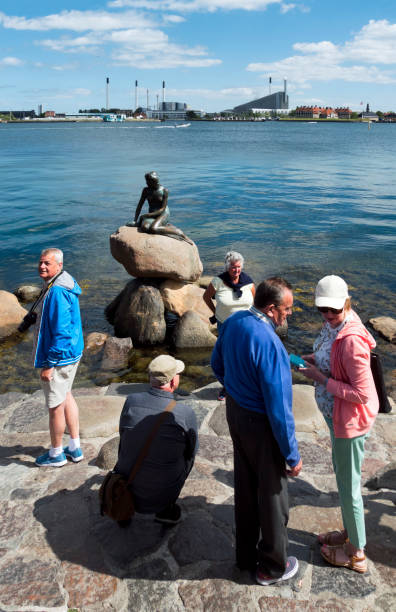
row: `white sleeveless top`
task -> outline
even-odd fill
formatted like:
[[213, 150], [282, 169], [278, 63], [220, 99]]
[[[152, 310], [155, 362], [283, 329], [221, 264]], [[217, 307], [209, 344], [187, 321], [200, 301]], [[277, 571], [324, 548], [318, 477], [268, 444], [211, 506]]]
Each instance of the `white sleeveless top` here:
[[217, 320], [222, 323], [232, 314], [235, 312], [248, 309], [253, 303], [253, 296], [252, 291], [253, 283], [248, 284], [241, 287], [242, 294], [239, 299], [235, 297], [235, 294], [231, 287], [229, 287], [218, 277], [214, 277], [211, 282], [215, 290], [216, 309], [215, 314]]

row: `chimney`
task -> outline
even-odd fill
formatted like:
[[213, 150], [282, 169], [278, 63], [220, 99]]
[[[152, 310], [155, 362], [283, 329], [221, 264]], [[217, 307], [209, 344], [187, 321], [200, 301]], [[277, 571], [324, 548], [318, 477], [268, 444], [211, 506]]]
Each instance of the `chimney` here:
[[110, 109], [109, 108], [109, 77], [107, 77], [106, 80], [106, 110]]

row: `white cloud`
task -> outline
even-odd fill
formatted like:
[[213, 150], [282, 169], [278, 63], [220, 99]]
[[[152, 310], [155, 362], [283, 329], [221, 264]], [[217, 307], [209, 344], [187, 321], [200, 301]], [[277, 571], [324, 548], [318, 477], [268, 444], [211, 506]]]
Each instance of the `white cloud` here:
[[265, 63], [252, 63], [247, 66], [248, 71], [266, 73], [262, 76], [270, 74], [280, 77], [286, 75], [289, 80], [301, 86], [311, 81], [330, 81], [339, 79], [348, 82], [359, 82], [389, 84], [396, 82], [396, 55], [394, 51], [396, 47], [396, 24], [392, 24], [385, 20], [377, 21], [371, 20], [351, 40], [338, 45], [328, 41], [294, 43], [293, 48], [301, 55], [294, 55], [275, 62]]
[[74, 63], [70, 63], [72, 64], [54, 65], [52, 65], [51, 68], [53, 70], [61, 72], [71, 70], [75, 70], [78, 68], [78, 64]]
[[0, 66], [10, 66], [12, 67], [19, 66], [23, 65], [24, 62], [18, 58], [14, 57], [5, 57], [1, 59], [0, 60]]
[[295, 8], [296, 8], [296, 4], [292, 3], [287, 3], [289, 4], [283, 3], [282, 2], [280, 9], [282, 14], [284, 14]]
[[163, 15], [163, 19], [165, 23], [169, 22], [170, 23], [181, 23], [186, 21], [185, 18], [179, 15], [171, 14], [173, 15]]
[[18, 30], [49, 31], [47, 30], [98, 31], [102, 31], [122, 29], [130, 27], [143, 28], [153, 26], [153, 21], [132, 11], [128, 11], [121, 13], [111, 13], [104, 11], [84, 11], [72, 10], [50, 15], [29, 19], [24, 17], [8, 16], [0, 11], [0, 24], [6, 28]]
[[138, 9], [165, 11], [196, 12], [201, 11], [214, 12], [218, 10], [223, 10], [227, 11], [234, 10], [243, 10], [250, 11], [265, 10], [269, 5], [276, 4], [280, 4], [283, 0], [113, 0], [108, 2], [108, 6], [115, 8], [132, 7]]
[[[0, 24], [9, 29], [45, 31], [52, 30], [66, 30], [84, 33], [77, 37], [65, 36], [41, 40], [35, 43], [56, 52], [95, 54], [105, 53], [101, 49], [105, 44], [110, 46], [108, 54], [116, 64], [147, 69], [157, 68], [196, 67], [210, 67], [221, 63], [221, 59], [209, 58], [206, 49], [200, 46], [188, 47], [170, 42], [167, 34], [160, 30], [155, 22], [132, 11], [126, 11], [122, 13], [111, 13], [104, 11], [80, 11], [73, 10], [30, 19], [23, 17], [9, 17], [0, 12]], [[174, 14], [165, 16], [168, 22], [177, 23], [185, 19]]]
[[191, 48], [175, 44], [169, 41], [168, 35], [159, 29], [147, 28], [134, 28], [104, 32], [89, 32], [81, 36], [73, 37], [64, 37], [57, 39], [46, 39], [37, 43], [52, 50], [67, 53], [100, 53], [100, 47], [107, 44], [113, 46], [110, 55], [116, 65], [132, 66], [147, 69], [189, 67], [208, 67], [220, 64], [221, 60], [207, 57], [207, 50], [203, 47], [197, 46]]

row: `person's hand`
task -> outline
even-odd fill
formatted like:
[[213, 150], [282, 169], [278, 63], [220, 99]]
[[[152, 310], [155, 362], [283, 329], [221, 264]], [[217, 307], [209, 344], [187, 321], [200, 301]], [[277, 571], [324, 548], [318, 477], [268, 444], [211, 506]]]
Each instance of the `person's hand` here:
[[301, 355], [302, 359], [308, 363], [315, 365], [315, 358], [314, 353], [310, 353], [312, 354]]
[[297, 465], [293, 467], [286, 470], [286, 472], [288, 477], [297, 477], [299, 474], [302, 468], [302, 460], [301, 457]]
[[41, 380], [48, 382], [52, 380], [53, 376], [53, 372], [54, 368], [53, 367], [51, 368], [43, 368], [41, 371], [40, 376]]
[[303, 374], [306, 377], [320, 384], [325, 384], [327, 380], [327, 378], [316, 366], [309, 363], [308, 363], [307, 367], [303, 368], [299, 368], [299, 372]]

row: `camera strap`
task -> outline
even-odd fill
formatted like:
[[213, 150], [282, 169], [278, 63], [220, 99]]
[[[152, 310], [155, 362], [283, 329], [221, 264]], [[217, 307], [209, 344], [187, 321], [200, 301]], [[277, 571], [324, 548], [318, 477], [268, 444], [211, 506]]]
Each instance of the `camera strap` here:
[[50, 282], [47, 286], [43, 288], [38, 297], [29, 310], [29, 314], [35, 312], [35, 311], [37, 307], [47, 294], [49, 290], [53, 285], [58, 277], [63, 273], [62, 269]]

